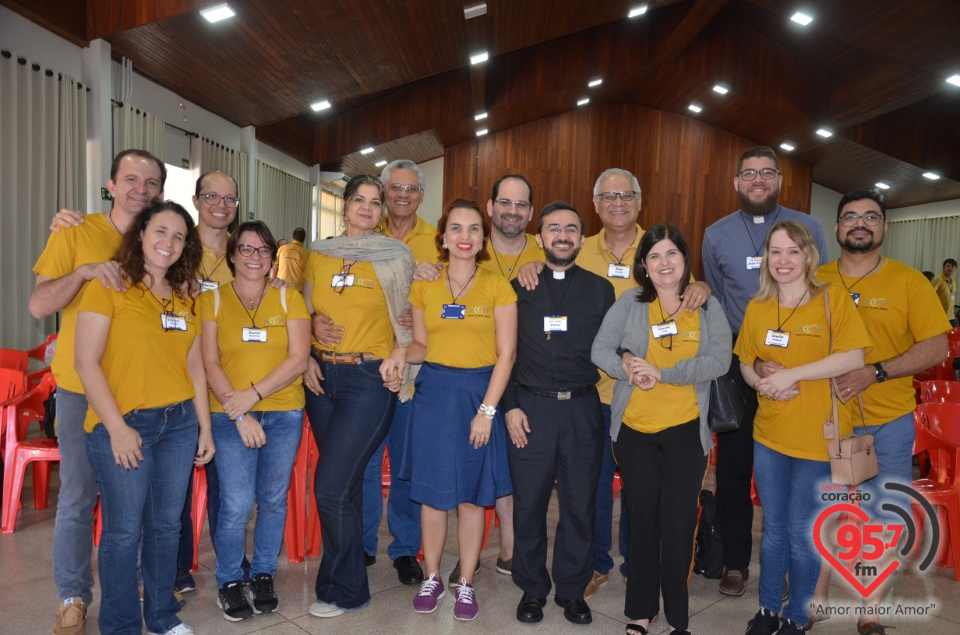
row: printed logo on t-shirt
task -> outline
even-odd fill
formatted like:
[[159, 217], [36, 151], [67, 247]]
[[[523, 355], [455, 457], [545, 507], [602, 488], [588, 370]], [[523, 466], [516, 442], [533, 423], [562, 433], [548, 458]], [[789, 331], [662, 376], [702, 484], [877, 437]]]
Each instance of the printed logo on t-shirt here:
[[353, 286], [371, 289], [375, 288], [375, 282], [373, 279], [369, 279], [361, 277], [356, 277]]
[[285, 327], [285, 316], [279, 315], [268, 318], [263, 321], [263, 327]]
[[819, 337], [821, 331], [821, 327], [816, 324], [807, 324], [803, 325], [797, 329], [797, 335], [802, 337], [803, 336], [810, 336]]
[[467, 317], [490, 317], [492, 312], [490, 308], [486, 306], [474, 306], [467, 311]]
[[695, 330], [691, 331], [687, 331], [683, 332], [682, 337], [682, 341], [699, 342], [701, 333], [699, 330]]
[[879, 298], [862, 299], [859, 306], [872, 309], [887, 309], [890, 303], [886, 298]]

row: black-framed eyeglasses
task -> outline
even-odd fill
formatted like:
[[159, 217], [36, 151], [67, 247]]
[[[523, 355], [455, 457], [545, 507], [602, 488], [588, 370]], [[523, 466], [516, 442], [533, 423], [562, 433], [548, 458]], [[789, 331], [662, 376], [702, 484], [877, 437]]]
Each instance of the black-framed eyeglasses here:
[[842, 226], [849, 227], [855, 226], [862, 218], [865, 225], [870, 226], [876, 226], [880, 224], [884, 221], [884, 217], [880, 213], [870, 212], [860, 215], [850, 212], [838, 217], [838, 221]]
[[238, 251], [241, 255], [249, 257], [256, 253], [262, 258], [269, 258], [273, 256], [272, 249], [268, 246], [254, 247], [253, 245], [245, 244], [239, 244], [237, 247]]
[[659, 338], [660, 343], [663, 348], [667, 350], [672, 352], [672, 339], [673, 335], [672, 334]]
[[503, 209], [508, 209], [513, 206], [517, 211], [524, 212], [528, 211], [532, 205], [527, 201], [514, 201], [504, 198], [502, 198], [495, 201], [498, 206]]
[[350, 269], [353, 263], [349, 264], [346, 264], [341, 268], [339, 276], [335, 280], [333, 287], [335, 292], [339, 294], [342, 294], [346, 286], [347, 276], [349, 275]]
[[407, 184], [403, 184], [396, 183], [388, 185], [388, 189], [396, 193], [406, 192], [412, 194], [418, 193], [424, 189], [417, 185]]
[[753, 169], [749, 169], [741, 170], [738, 174], [739, 178], [745, 181], [753, 181], [759, 175], [764, 180], [772, 180], [782, 173], [778, 170], [773, 168], [764, 168], [759, 170]]
[[637, 191], [612, 191], [610, 192], [603, 192], [596, 196], [605, 202], [612, 203], [619, 197], [622, 202], [632, 202], [637, 196]]
[[199, 195], [199, 198], [211, 206], [219, 204], [222, 200], [224, 207], [234, 208], [238, 207], [240, 200], [238, 197], [232, 196], [222, 196], [216, 193], [205, 193]]

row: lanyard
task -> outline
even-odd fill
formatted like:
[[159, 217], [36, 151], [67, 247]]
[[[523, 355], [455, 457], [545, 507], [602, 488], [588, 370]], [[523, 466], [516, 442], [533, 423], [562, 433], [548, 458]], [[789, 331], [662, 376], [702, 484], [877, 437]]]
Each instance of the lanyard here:
[[[745, 212], [741, 215], [741, 219], [743, 223], [749, 240], [754, 249], [755, 256], [760, 256], [761, 254], [762, 247], [757, 247], [756, 243], [753, 239], [748, 226], [743, 215]], [[778, 205], [776, 217], [770, 222], [771, 228], [776, 222], [779, 217], [782, 208]]]
[[253, 328], [257, 328], [255, 321], [256, 316], [259, 310], [259, 307], [262, 302], [268, 284], [265, 282], [257, 303], [257, 305], [252, 316], [244, 304], [237, 291], [235, 285], [235, 281], [231, 282], [231, 286], [237, 299], [244, 311], [250, 319]]
[[[788, 316], [781, 322], [780, 319], [780, 307], [779, 296], [777, 303], [777, 318], [778, 324], [777, 331], [781, 331], [783, 326], [792, 316], [808, 293], [808, 289], [804, 293], [797, 302], [797, 303], [793, 308]], [[822, 291], [826, 294], [826, 288]]]

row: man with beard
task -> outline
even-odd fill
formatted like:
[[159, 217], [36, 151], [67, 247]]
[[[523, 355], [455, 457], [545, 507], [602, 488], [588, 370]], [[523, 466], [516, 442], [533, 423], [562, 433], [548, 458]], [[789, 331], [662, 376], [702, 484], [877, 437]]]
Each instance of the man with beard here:
[[[734, 186], [738, 193], [741, 209], [720, 219], [706, 230], [702, 246], [702, 260], [707, 281], [723, 307], [735, 339], [741, 328], [746, 307], [758, 288], [764, 241], [775, 222], [790, 220], [802, 223], [810, 229], [820, 255], [820, 264], [826, 263], [826, 242], [821, 224], [813, 216], [779, 206], [778, 199], [782, 179], [776, 154], [768, 146], [755, 146], [744, 153], [740, 158]], [[720, 593], [731, 596], [744, 595], [752, 547], [753, 506], [750, 495], [753, 460], [753, 421], [757, 408], [757, 393], [743, 381], [737, 356], [733, 354], [728, 375], [737, 383], [746, 401], [745, 416], [738, 430], [718, 434], [716, 479], [718, 524], [724, 548], [724, 572], [719, 585]]]
[[552, 576], [556, 587], [555, 599], [569, 621], [579, 624], [591, 623], [592, 613], [582, 597], [593, 572], [593, 537], [595, 497], [605, 443], [603, 417], [596, 385], [600, 374], [589, 358], [592, 341], [615, 297], [613, 284], [575, 264], [583, 239], [583, 219], [577, 211], [559, 200], [545, 206], [538, 220], [536, 242], [544, 250], [546, 264], [535, 289], [527, 291], [516, 279], [512, 283], [518, 296], [518, 332], [517, 357], [510, 383], [501, 401], [511, 441], [507, 452], [513, 482], [515, 547], [513, 562], [513, 581], [524, 593], [515, 613], [519, 621], [529, 623], [542, 621], [545, 598], [551, 590], [551, 579], [546, 567], [547, 543], [546, 518], [555, 477], [561, 504], [553, 556]]
[[491, 199], [487, 203], [487, 213], [491, 217], [492, 227], [490, 241], [487, 250], [490, 258], [479, 265], [510, 280], [516, 279], [520, 267], [528, 262], [543, 260], [543, 251], [531, 235], [524, 232], [532, 217], [532, 187], [524, 176], [517, 174], [503, 176], [494, 183]]
[[942, 273], [933, 279], [932, 283], [944, 311], [953, 326], [957, 326], [957, 321], [955, 317], [955, 308], [957, 293], [957, 281], [952, 279], [952, 275], [957, 267], [957, 262], [952, 258], [948, 258], [943, 263]]

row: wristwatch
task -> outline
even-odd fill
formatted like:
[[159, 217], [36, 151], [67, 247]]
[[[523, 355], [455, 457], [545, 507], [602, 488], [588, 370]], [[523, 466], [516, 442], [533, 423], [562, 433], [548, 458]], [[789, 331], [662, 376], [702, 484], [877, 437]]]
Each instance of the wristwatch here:
[[888, 374], [886, 370], [882, 366], [880, 362], [878, 362], [873, 364], [875, 369], [876, 383], [882, 383], [888, 379]]

